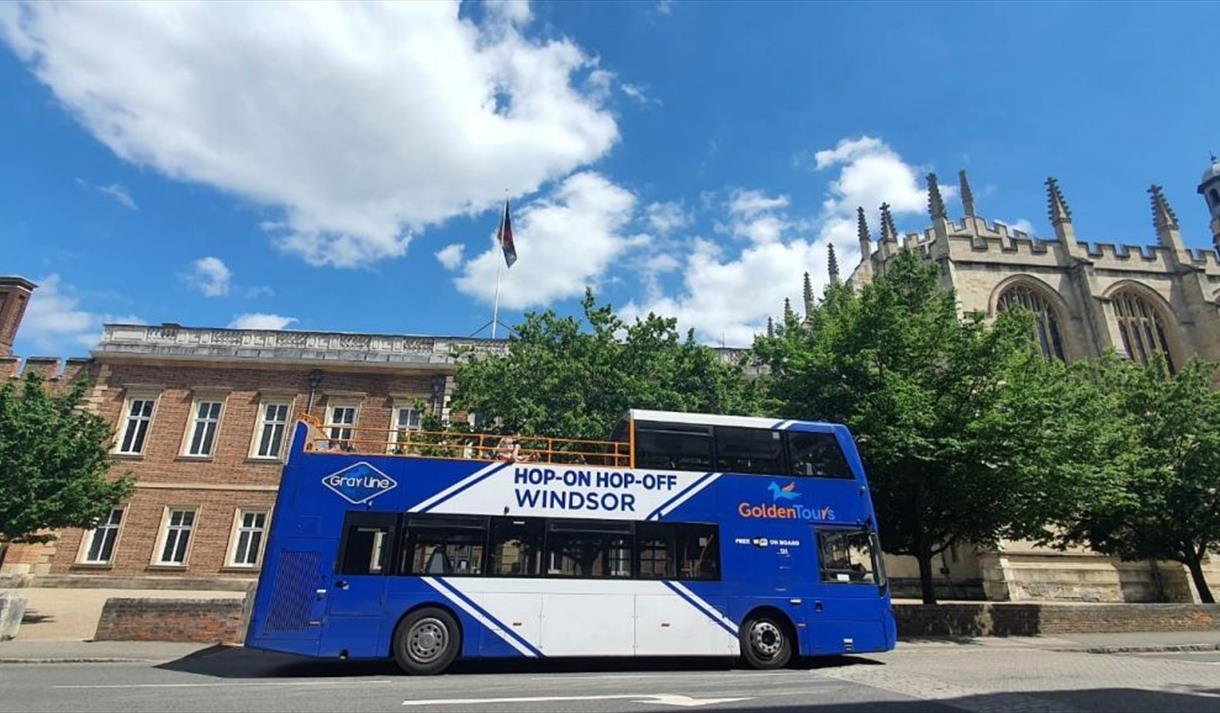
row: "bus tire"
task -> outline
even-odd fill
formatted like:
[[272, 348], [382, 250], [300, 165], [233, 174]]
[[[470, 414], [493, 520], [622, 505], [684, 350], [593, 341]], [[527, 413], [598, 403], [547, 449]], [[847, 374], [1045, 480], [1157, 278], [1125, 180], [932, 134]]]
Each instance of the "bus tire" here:
[[393, 655], [400, 668], [406, 673], [412, 675], [434, 675], [444, 672], [452, 663], [460, 652], [462, 635], [456, 619], [447, 611], [433, 607], [425, 607], [411, 612], [403, 618], [396, 629], [393, 641]]
[[791, 629], [781, 618], [767, 613], [760, 613], [747, 619], [739, 631], [740, 644], [742, 657], [749, 666], [756, 669], [777, 669], [786, 666], [792, 657], [793, 651], [793, 641], [790, 633]]

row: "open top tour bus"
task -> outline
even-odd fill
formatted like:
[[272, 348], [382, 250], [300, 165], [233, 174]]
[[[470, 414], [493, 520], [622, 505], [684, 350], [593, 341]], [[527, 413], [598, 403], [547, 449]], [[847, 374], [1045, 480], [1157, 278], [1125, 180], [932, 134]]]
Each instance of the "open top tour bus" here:
[[854, 441], [844, 426], [799, 421], [633, 410], [605, 442], [401, 430], [369, 436], [351, 426], [323, 427], [308, 418], [298, 423], [285, 465], [246, 641], [247, 646], [317, 657], [392, 658], [409, 674], [439, 673], [460, 657], [651, 656], [740, 656], [754, 668], [781, 668], [794, 656], [890, 650], [896, 635], [869, 491]]

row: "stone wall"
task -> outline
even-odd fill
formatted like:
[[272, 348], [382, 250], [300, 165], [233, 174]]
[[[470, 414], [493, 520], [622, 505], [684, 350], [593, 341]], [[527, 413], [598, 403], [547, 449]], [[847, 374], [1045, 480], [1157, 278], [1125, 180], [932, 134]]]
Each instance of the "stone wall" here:
[[244, 640], [243, 615], [244, 602], [240, 599], [176, 599], [112, 598], [105, 603], [93, 640], [158, 641], [212, 643], [239, 643]]
[[1116, 604], [1112, 605], [1030, 604], [1004, 603], [1000, 604], [969, 603], [933, 605], [898, 604], [893, 607], [900, 637], [907, 638], [930, 636], [1027, 636], [1081, 633], [1116, 633], [1150, 631], [1187, 631], [1220, 630], [1220, 605], [1176, 604]]

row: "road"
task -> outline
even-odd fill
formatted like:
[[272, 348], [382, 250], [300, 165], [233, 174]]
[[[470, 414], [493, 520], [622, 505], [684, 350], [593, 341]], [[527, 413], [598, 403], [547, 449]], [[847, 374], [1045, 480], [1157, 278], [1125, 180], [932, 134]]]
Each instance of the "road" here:
[[812, 661], [790, 670], [763, 672], [734, 669], [729, 662], [611, 661], [509, 662], [466, 664], [447, 676], [424, 678], [399, 676], [391, 665], [309, 662], [239, 649], [212, 648], [166, 663], [0, 664], [0, 711], [342, 711], [417, 711], [512, 713], [519, 711], [609, 711], [740, 710], [844, 712], [887, 711], [1051, 712], [1100, 711], [1220, 711], [1220, 651], [1185, 653], [1104, 654], [1057, 650], [1053, 638], [1035, 643], [1000, 640], [992, 645], [940, 643], [901, 646], [896, 652]]

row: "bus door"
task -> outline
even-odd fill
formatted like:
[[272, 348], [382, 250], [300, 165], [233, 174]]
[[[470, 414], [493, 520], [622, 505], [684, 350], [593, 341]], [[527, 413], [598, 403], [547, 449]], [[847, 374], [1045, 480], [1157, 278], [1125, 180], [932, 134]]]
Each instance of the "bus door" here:
[[[352, 511], [347, 513], [338, 547], [338, 555], [326, 593], [326, 617], [320, 655], [337, 655], [344, 651], [351, 657], [377, 656], [380, 629], [384, 616], [385, 589], [397, 532], [397, 514]], [[368, 650], [353, 650], [353, 646], [363, 647]]]
[[818, 652], [849, 652], [853, 650], [880, 650], [885, 648], [885, 619], [889, 604], [886, 594], [886, 581], [875, 534], [865, 528], [815, 528], [813, 532], [818, 560], [819, 593], [815, 600], [815, 610], [811, 633]]

